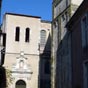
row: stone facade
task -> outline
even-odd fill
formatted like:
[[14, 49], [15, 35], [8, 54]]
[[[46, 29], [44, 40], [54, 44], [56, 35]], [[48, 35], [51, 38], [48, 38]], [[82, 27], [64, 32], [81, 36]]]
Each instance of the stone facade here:
[[83, 1], [81, 0], [80, 1], [78, 0], [79, 1], [73, 0], [53, 0], [52, 9], [53, 7], [53, 14], [52, 29], [52, 38], [53, 36], [52, 45], [52, 78], [51, 76], [52, 82], [52, 88], [72, 88], [72, 84], [71, 71], [72, 70], [71, 63], [71, 36], [70, 32], [65, 28], [67, 27], [65, 27], [67, 23], [78, 7], [78, 5]]
[[[6, 35], [6, 39], [5, 56], [5, 61], [4, 65], [7, 71], [9, 70], [11, 74], [10, 78], [6, 77], [9, 79], [12, 79], [11, 83], [9, 83], [8, 88], [18, 88], [23, 87], [21, 88], [39, 88], [40, 86], [40, 74], [45, 74], [43, 75], [45, 78], [50, 75], [49, 73], [46, 77], [46, 74], [44, 73], [40, 73], [40, 60], [43, 58], [40, 58], [40, 54], [43, 54], [44, 51], [47, 43], [47, 38], [48, 40], [49, 35], [51, 35], [51, 23], [47, 21], [43, 21], [42, 22], [41, 17], [35, 16], [31, 16], [19, 14], [6, 13], [4, 17], [2, 29], [3, 33], [7, 34]], [[41, 46], [41, 41], [40, 43], [41, 38], [45, 38], [45, 42], [43, 46]], [[42, 36], [40, 32], [43, 30], [44, 32], [45, 30], [45, 34], [42, 34]], [[17, 33], [16, 29], [19, 29], [19, 32]], [[46, 58], [45, 60], [47, 61], [48, 59]], [[23, 82], [24, 87], [22, 85]], [[48, 45], [50, 46], [49, 42]], [[45, 65], [44, 61], [43, 64]], [[26, 30], [29, 29], [29, 31]], [[42, 70], [44, 70], [43, 67]], [[19, 40], [18, 38], [19, 36]], [[27, 33], [28, 32], [30, 33]], [[27, 39], [29, 40], [26, 40]]]
[[71, 46], [72, 55], [71, 53], [72, 57], [71, 59], [72, 61], [72, 88], [88, 88], [88, 78], [87, 80], [88, 76], [88, 0], [84, 0], [83, 2], [79, 7], [76, 12], [70, 20], [67, 25], [68, 30], [71, 31], [71, 37], [72, 47]]

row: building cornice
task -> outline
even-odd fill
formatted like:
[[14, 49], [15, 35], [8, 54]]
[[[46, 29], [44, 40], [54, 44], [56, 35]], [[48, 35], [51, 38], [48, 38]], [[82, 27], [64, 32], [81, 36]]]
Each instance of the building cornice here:
[[[5, 52], [5, 54], [14, 54], [12, 55], [16, 54], [14, 55], [20, 55], [20, 53], [17, 53]], [[28, 55], [39, 56], [39, 54], [30, 54], [26, 53], [23, 55]]]
[[35, 16], [22, 14], [12, 13], [5, 13], [5, 15], [11, 15], [20, 16], [27, 17], [38, 18], [42, 18], [39, 16]]
[[41, 22], [46, 23], [51, 23], [53, 21], [41, 20]]
[[[66, 26], [68, 29], [69, 31], [70, 29], [76, 20], [79, 19], [82, 14], [84, 10], [83, 9], [87, 7], [88, 7], [88, 0], [84, 0], [80, 6], [78, 8], [69, 21], [66, 25]], [[80, 14], [80, 15], [79, 16], [79, 14]]]

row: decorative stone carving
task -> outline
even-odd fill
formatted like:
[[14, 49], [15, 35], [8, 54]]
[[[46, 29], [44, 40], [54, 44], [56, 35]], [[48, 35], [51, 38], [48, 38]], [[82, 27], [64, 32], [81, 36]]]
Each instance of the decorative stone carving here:
[[22, 50], [19, 57], [17, 57], [16, 62], [17, 63], [13, 64], [12, 69], [12, 76], [15, 78], [25, 78], [30, 80], [31, 78], [32, 73], [33, 73], [31, 69], [31, 66], [27, 64], [27, 59], [24, 55], [24, 52]]

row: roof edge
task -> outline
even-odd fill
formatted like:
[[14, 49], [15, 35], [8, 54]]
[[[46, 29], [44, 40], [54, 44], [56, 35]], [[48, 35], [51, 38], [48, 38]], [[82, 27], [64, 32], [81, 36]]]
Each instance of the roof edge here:
[[[83, 9], [84, 4], [87, 3], [88, 3], [88, 1], [87, 0], [83, 0], [83, 1], [80, 5], [76, 11], [73, 15], [68, 22], [65, 27], [69, 29], [71, 28], [71, 24], [73, 24], [73, 21], [77, 19], [79, 19], [74, 17], [77, 16], [78, 18], [78, 14], [80, 11], [82, 7]], [[75, 19], [74, 20], [74, 18], [75, 18]]]
[[41, 20], [41, 22], [47, 23], [51, 23], [52, 21], [45, 20]]
[[22, 14], [14, 13], [5, 13], [6, 16], [6, 14], [11, 15], [21, 16], [28, 17], [38, 18], [42, 18], [39, 16], [35, 16]]

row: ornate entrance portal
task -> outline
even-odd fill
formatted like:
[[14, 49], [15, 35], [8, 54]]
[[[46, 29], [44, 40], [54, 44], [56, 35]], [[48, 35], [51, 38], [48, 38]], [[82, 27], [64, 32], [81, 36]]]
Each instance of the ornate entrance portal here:
[[25, 81], [21, 80], [18, 80], [16, 83], [16, 87], [14, 88], [26, 88], [26, 84]]

